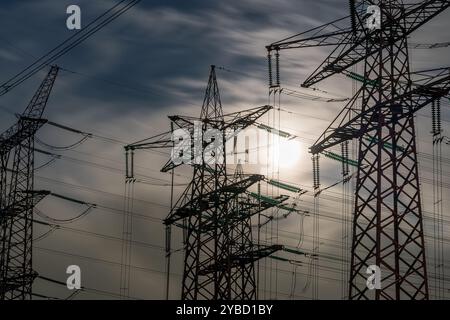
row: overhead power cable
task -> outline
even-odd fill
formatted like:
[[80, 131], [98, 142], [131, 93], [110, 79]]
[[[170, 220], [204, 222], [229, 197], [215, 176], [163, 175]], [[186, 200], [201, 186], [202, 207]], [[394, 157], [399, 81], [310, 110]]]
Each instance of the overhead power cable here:
[[5, 94], [31, 77], [35, 74], [61, 57], [93, 35], [101, 29], [119, 17], [140, 2], [142, 0], [122, 0], [92, 21], [83, 28], [31, 64], [14, 76], [2, 84], [0, 86], [0, 96]]

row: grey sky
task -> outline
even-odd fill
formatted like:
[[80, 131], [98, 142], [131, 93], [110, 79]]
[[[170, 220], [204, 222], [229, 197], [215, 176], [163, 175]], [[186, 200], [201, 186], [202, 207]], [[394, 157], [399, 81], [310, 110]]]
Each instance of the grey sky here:
[[[57, 62], [61, 66], [78, 74], [61, 71], [54, 88], [45, 116], [53, 121], [104, 137], [132, 142], [168, 129], [167, 115], [182, 114], [195, 116], [199, 114], [210, 65], [214, 64], [232, 71], [217, 70], [224, 112], [230, 112], [259, 106], [268, 103], [266, 59], [265, 45], [348, 14], [348, 1], [283, 0], [279, 1], [248, 0], [230, 1], [144, 1]], [[52, 233], [44, 239], [35, 243], [34, 260], [35, 269], [43, 275], [65, 281], [65, 268], [72, 263], [82, 268], [82, 285], [114, 293], [119, 293], [121, 242], [116, 239], [121, 237], [124, 182], [124, 155], [122, 144], [93, 137], [73, 151], [53, 151], [66, 156], [37, 172], [36, 189], [45, 189], [108, 207], [114, 210], [93, 210], [89, 215]], [[1, 80], [5, 80], [70, 35], [65, 25], [67, 5], [77, 4], [82, 8], [82, 25], [89, 22], [116, 1], [19, 0], [1, 2], [0, 56]], [[165, 282], [164, 265], [164, 231], [161, 219], [167, 215], [169, 202], [168, 174], [158, 173], [168, 157], [153, 153], [140, 153], [137, 157], [137, 172], [150, 177], [157, 186], [136, 184], [135, 197], [144, 201], [135, 201], [134, 211], [144, 216], [134, 218], [131, 284], [130, 295], [137, 298], [164, 299]], [[286, 130], [300, 137], [299, 161], [295, 166], [280, 169], [280, 179], [311, 189], [311, 163], [308, 148], [333, 119], [343, 105], [339, 103], [323, 103], [283, 96], [282, 107], [304, 116], [280, 113], [280, 124]], [[321, 298], [340, 298], [341, 244], [340, 203], [333, 198], [342, 197], [342, 186], [336, 186], [320, 203], [325, 217], [321, 222], [321, 252], [338, 259], [323, 259], [320, 284]], [[291, 88], [314, 94], [311, 90], [300, 89], [299, 85], [327, 55], [328, 48], [282, 52], [281, 65], [282, 83]], [[45, 74], [42, 72], [4, 96], [0, 97], [0, 124], [3, 129], [14, 122], [14, 113], [23, 110]], [[268, 259], [263, 266], [281, 270], [268, 272], [259, 297], [285, 299], [290, 297], [293, 265]], [[449, 42], [450, 15], [448, 11], [413, 35], [411, 43]], [[449, 66], [449, 48], [410, 51], [413, 70]], [[293, 215], [278, 222], [278, 237], [272, 241], [294, 247], [298, 244], [301, 217]], [[51, 217], [68, 218], [78, 214], [84, 209], [49, 197], [37, 207]], [[417, 116], [419, 151], [431, 154], [430, 112], [427, 107]], [[62, 146], [75, 142], [81, 137], [46, 126], [37, 136], [45, 142]], [[337, 97], [350, 97], [352, 82], [347, 78], [338, 76], [317, 86]], [[180, 297], [182, 251], [174, 254], [171, 282], [171, 299]], [[325, 159], [322, 163], [322, 183], [326, 186], [339, 180], [340, 164]], [[309, 298], [311, 294], [307, 286], [308, 268], [306, 263], [297, 272], [295, 299]], [[70, 294], [67, 289], [37, 280], [34, 287], [36, 292], [51, 296], [64, 297]], [[303, 250], [311, 250], [311, 217], [305, 217]], [[176, 192], [180, 193], [189, 180], [190, 168], [184, 168], [178, 172]], [[430, 185], [423, 183], [424, 211], [432, 212]], [[430, 179], [431, 161], [421, 159], [421, 174]], [[77, 298], [94, 299], [113, 297], [84, 291]], [[175, 232], [172, 248], [180, 248], [180, 233]], [[312, 198], [309, 194], [301, 204], [306, 209], [312, 207]], [[35, 226], [36, 237], [49, 230], [41, 226]], [[449, 108], [444, 107], [443, 118], [450, 121]], [[45, 163], [49, 158], [38, 156], [36, 165]], [[426, 235], [432, 235], [432, 224], [426, 223]], [[448, 189], [444, 189], [444, 204], [448, 207]], [[302, 260], [306, 258], [283, 254], [288, 258]], [[448, 147], [442, 156], [450, 158]], [[444, 131], [448, 133], [448, 122], [444, 122]], [[247, 171], [262, 169], [248, 166]], [[267, 232], [277, 228], [275, 222]]]

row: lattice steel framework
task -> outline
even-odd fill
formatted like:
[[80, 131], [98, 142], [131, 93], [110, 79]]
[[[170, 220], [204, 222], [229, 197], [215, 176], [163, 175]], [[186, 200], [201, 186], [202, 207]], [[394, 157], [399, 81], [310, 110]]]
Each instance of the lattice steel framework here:
[[[185, 249], [184, 270], [182, 284], [182, 299], [218, 299], [226, 296], [230, 281], [229, 274], [218, 269], [207, 270], [215, 261], [227, 259], [227, 242], [228, 224], [224, 223], [221, 229], [218, 223], [227, 219], [226, 215], [229, 209], [230, 196], [217, 191], [224, 189], [227, 183], [225, 143], [221, 149], [216, 151], [222, 153], [217, 155], [223, 158], [223, 161], [215, 161], [208, 163], [205, 159], [204, 147], [202, 151], [200, 165], [195, 165], [192, 182], [190, 188], [180, 200], [182, 204], [177, 210], [183, 209], [187, 215], [185, 219], [187, 231], [185, 242]], [[225, 134], [222, 105], [216, 79], [215, 68], [212, 67], [200, 116], [203, 127], [201, 132], [195, 137], [204, 141], [204, 135], [209, 128], [218, 129], [222, 135]], [[202, 227], [207, 223], [212, 223], [212, 227], [207, 229]], [[222, 141], [226, 138], [222, 136]]]
[[[349, 294], [350, 299], [429, 299], [426, 264], [414, 120], [414, 112], [450, 92], [449, 68], [436, 69], [423, 72], [411, 72], [409, 63], [407, 38], [415, 30], [449, 7], [449, 1], [425, 1], [405, 5], [402, 1], [365, 1], [350, 1], [352, 15], [268, 46], [268, 51], [317, 46], [338, 46], [302, 85], [308, 87], [336, 74], [345, 73], [348, 68], [360, 62], [364, 62], [364, 74], [360, 77], [362, 84], [360, 89], [334, 121], [311, 148], [312, 154], [318, 154], [331, 147], [350, 139], [357, 138], [359, 144], [355, 210], [353, 221], [353, 232]], [[381, 11], [381, 28], [372, 30], [366, 28], [367, 5], [377, 5]], [[366, 284], [367, 277], [366, 270], [372, 264], [381, 268], [381, 289], [369, 290]]]
[[36, 274], [33, 270], [32, 265], [33, 206], [50, 193], [46, 191], [34, 191], [34, 136], [37, 130], [47, 121], [41, 118], [48, 101], [55, 80], [59, 70], [58, 66], [53, 66], [33, 97], [26, 109], [19, 117], [18, 122], [0, 136], [0, 154], [1, 166], [0, 181], [1, 185], [0, 210], [1, 241], [0, 254], [0, 299], [4, 300], [15, 299], [31, 299], [32, 284]]
[[[192, 161], [193, 179], [174, 206], [165, 221], [166, 226], [174, 225], [182, 227], [186, 233], [184, 239], [185, 247], [184, 268], [182, 284], [182, 300], [210, 299], [256, 299], [256, 287], [253, 264], [258, 259], [263, 258], [280, 249], [280, 246], [264, 246], [250, 245], [251, 237], [249, 236], [248, 219], [271, 204], [253, 200], [244, 203], [239, 200], [251, 186], [265, 178], [260, 175], [247, 175], [239, 174], [233, 177], [228, 176], [226, 168], [226, 142], [231, 139], [240, 131], [253, 124], [273, 107], [265, 106], [229, 114], [223, 114], [214, 65], [212, 66], [203, 104], [199, 118], [184, 116], [169, 116], [173, 126], [171, 131], [129, 145], [125, 148], [128, 155], [132, 155], [135, 150], [157, 148], [174, 148], [173, 129], [185, 129], [189, 134], [192, 142], [188, 152]], [[181, 164], [170, 159], [162, 169], [163, 173], [172, 170]], [[220, 135], [211, 135], [210, 129], [215, 129]], [[128, 172], [126, 177], [131, 178], [134, 173]], [[201, 124], [201, 128], [195, 125], [196, 122]], [[202, 146], [197, 151], [195, 146]], [[244, 277], [248, 282], [243, 282]]]

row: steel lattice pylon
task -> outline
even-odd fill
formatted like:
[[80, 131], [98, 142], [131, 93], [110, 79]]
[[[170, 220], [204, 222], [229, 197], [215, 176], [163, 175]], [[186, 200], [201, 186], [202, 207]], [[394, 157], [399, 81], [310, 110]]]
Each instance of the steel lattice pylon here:
[[32, 284], [36, 274], [32, 269], [33, 209], [36, 203], [50, 193], [46, 191], [34, 191], [34, 136], [37, 131], [47, 120], [41, 119], [59, 69], [58, 67], [53, 66], [33, 97], [26, 109], [19, 117], [19, 121], [0, 136], [1, 181], [0, 216], [1, 236], [0, 261], [0, 299], [31, 299]]
[[[268, 46], [268, 51], [317, 46], [337, 46], [329, 56], [302, 85], [308, 87], [338, 73], [349, 75], [348, 68], [360, 62], [364, 62], [364, 75], [349, 74], [362, 82], [361, 88], [310, 150], [314, 154], [318, 154], [333, 146], [354, 138], [358, 139], [358, 170], [357, 174], [349, 292], [349, 299], [429, 299], [426, 265], [415, 132], [414, 113], [421, 108], [449, 93], [450, 85], [449, 69], [445, 68], [413, 73], [409, 65], [407, 38], [415, 30], [449, 7], [449, 1], [424, 1], [412, 4], [405, 4], [401, 1], [365, 1], [350, 1], [352, 15]], [[381, 15], [381, 27], [372, 31], [366, 27], [367, 5], [378, 5]], [[366, 284], [368, 276], [366, 269], [372, 265], [378, 266], [381, 271], [381, 289], [370, 290]]]
[[[190, 139], [187, 152], [192, 160], [193, 174], [192, 180], [171, 210], [164, 222], [169, 228], [173, 225], [181, 227], [185, 231], [184, 242], [184, 267], [182, 285], [182, 300], [205, 299], [209, 300], [226, 299], [241, 299], [250, 300], [256, 298], [256, 286], [253, 263], [257, 260], [265, 257], [282, 248], [278, 245], [268, 246], [259, 246], [251, 243], [251, 230], [248, 219], [259, 212], [275, 205], [249, 196], [247, 189], [265, 178], [261, 175], [248, 175], [241, 173], [239, 167], [235, 175], [228, 176], [226, 168], [226, 141], [230, 140], [241, 130], [254, 124], [256, 120], [273, 108], [266, 106], [228, 114], [223, 114], [214, 65], [212, 66], [204, 100], [199, 118], [184, 116], [168, 116], [172, 123], [172, 130], [168, 132], [126, 146], [127, 164], [131, 161], [131, 165], [127, 165], [127, 178], [132, 179], [134, 175], [132, 171], [133, 154], [136, 149], [169, 148], [176, 151], [173, 135], [174, 130], [181, 129], [187, 131]], [[172, 171], [181, 164], [171, 158], [162, 169], [163, 172]], [[207, 160], [209, 153], [215, 161]], [[211, 135], [210, 129], [216, 129], [215, 134]], [[200, 150], [195, 150], [195, 146], [200, 146]]]
[[[375, 130], [364, 132], [359, 138], [358, 169], [356, 185], [356, 197], [351, 255], [350, 291], [349, 295], [350, 299], [372, 298], [379, 299], [428, 299], [428, 290], [420, 192], [415, 134], [414, 115], [410, 114], [404, 117], [398, 117], [402, 112], [402, 108], [410, 108], [406, 100], [401, 107], [396, 102], [387, 104], [386, 109], [378, 108], [371, 114], [371, 120], [376, 122]], [[365, 59], [364, 79], [376, 79], [376, 87], [366, 84], [362, 86], [361, 114], [367, 111], [368, 106], [375, 106], [410, 91], [411, 85], [407, 40], [406, 36]], [[370, 52], [377, 47], [379, 42], [389, 41], [394, 36], [400, 33], [405, 24], [404, 19], [397, 19], [397, 25], [379, 29], [377, 42], [367, 44], [366, 52]], [[370, 291], [366, 285], [367, 275], [366, 270], [369, 265], [377, 265], [382, 271], [381, 290]], [[397, 1], [383, 1], [383, 17], [388, 14], [394, 17], [401, 15], [401, 7], [394, 7]]]

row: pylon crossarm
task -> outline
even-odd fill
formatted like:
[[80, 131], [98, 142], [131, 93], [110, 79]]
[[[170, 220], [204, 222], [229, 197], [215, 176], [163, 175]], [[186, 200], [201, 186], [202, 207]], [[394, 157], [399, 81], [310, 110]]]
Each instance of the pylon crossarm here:
[[[345, 70], [368, 57], [374, 55], [381, 49], [387, 48], [392, 42], [396, 42], [403, 39], [419, 28], [424, 24], [442, 12], [450, 6], [450, 2], [445, 0], [437, 1], [423, 1], [418, 5], [409, 7], [403, 14], [398, 10], [398, 17], [394, 17], [386, 21], [382, 21], [382, 27], [385, 29], [391, 27], [395, 28], [391, 40], [374, 46], [368, 51], [365, 43], [376, 41], [377, 30], [364, 36], [355, 39], [352, 45], [345, 41], [334, 49], [333, 51], [315, 71], [304, 82], [301, 86], [309, 87], [337, 73], [340, 73]], [[405, 21], [406, 28], [399, 26], [397, 21]]]
[[425, 85], [418, 85], [409, 91], [395, 98], [374, 106], [360, 113], [347, 122], [333, 129], [331, 125], [314, 145], [310, 149], [313, 154], [317, 154], [331, 147], [347, 140], [359, 137], [366, 133], [376, 129], [377, 125], [377, 111], [381, 110], [385, 117], [384, 122], [388, 124], [410, 116], [430, 103], [449, 94], [450, 88], [450, 74], [445, 74], [427, 81]]
[[223, 124], [223, 129], [241, 127], [244, 125], [246, 127], [252, 124], [259, 118], [267, 112], [274, 108], [268, 104], [263, 106], [249, 109], [243, 111], [235, 112], [227, 114], [220, 116], [204, 119], [199, 118], [190, 116], [181, 116], [179, 115], [169, 116], [169, 119], [176, 124], [179, 128], [187, 128], [192, 127], [195, 121], [212, 124], [212, 127], [219, 127], [220, 129], [220, 124]]

